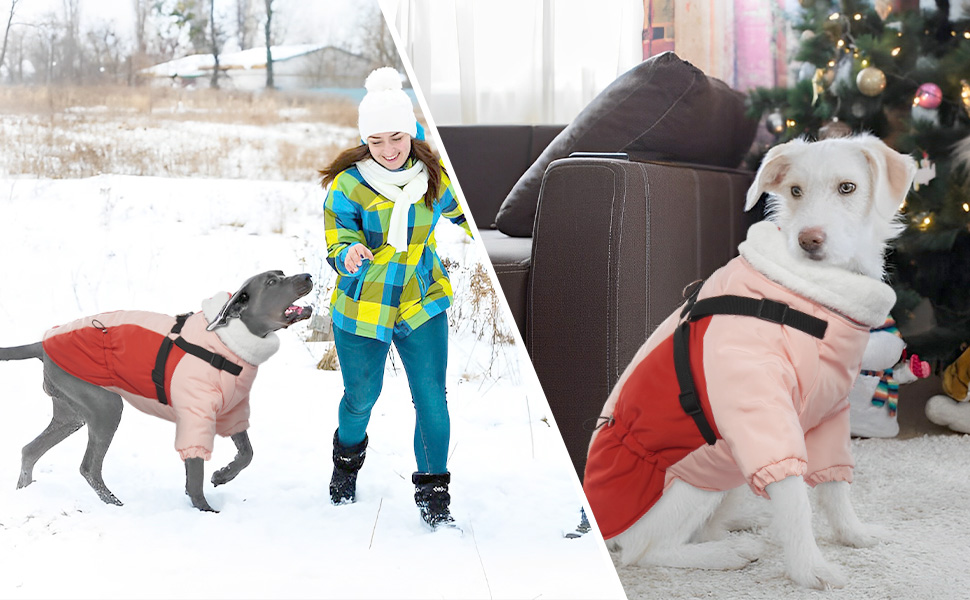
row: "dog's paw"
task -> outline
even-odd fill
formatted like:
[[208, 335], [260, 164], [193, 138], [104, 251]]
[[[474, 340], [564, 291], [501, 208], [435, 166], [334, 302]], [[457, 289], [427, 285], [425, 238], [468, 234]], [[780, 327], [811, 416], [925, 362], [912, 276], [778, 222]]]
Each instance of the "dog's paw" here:
[[842, 531], [836, 532], [836, 538], [838, 542], [845, 546], [856, 548], [869, 548], [885, 541], [891, 539], [891, 532], [886, 528], [882, 526], [869, 524], [863, 525], [861, 525], [848, 531]]
[[739, 536], [738, 539], [733, 541], [731, 545], [732, 549], [740, 556], [751, 562], [753, 562], [761, 558], [764, 554], [765, 545], [763, 540], [747, 535], [749, 536]]
[[235, 477], [236, 473], [232, 471], [228, 466], [215, 471], [212, 475], [211, 482], [215, 487], [229, 482]]
[[819, 557], [813, 560], [790, 565], [788, 573], [790, 578], [797, 584], [804, 587], [825, 590], [845, 587], [846, 579], [840, 568]]
[[738, 570], [747, 566], [758, 556], [750, 557], [743, 555], [750, 552], [751, 547], [740, 543], [744, 550], [738, 548], [739, 544], [733, 540], [722, 540], [722, 541], [687, 544], [678, 546], [657, 548], [640, 558], [636, 563], [641, 566], [660, 566], [680, 568], [691, 568], [711, 570]]

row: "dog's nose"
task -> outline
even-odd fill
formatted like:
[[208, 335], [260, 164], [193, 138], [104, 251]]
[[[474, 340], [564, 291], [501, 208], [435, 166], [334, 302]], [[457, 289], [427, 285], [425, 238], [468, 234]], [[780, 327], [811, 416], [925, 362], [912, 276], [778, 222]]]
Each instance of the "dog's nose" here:
[[813, 227], [801, 231], [798, 236], [798, 241], [801, 248], [810, 254], [815, 254], [819, 252], [826, 239], [825, 233], [821, 228]]

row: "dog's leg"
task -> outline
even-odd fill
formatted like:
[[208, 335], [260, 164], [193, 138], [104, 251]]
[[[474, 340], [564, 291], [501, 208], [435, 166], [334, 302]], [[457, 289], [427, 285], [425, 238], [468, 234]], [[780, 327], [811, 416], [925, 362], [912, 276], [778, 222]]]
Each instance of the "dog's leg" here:
[[689, 542], [694, 533], [709, 519], [726, 493], [701, 490], [679, 480], [674, 482], [647, 514], [625, 532], [614, 538], [621, 550], [621, 561], [626, 564], [636, 563], [642, 566], [653, 565], [686, 568], [719, 569], [738, 569], [748, 565], [755, 557], [750, 549], [728, 540], [716, 541], [693, 544]]
[[235, 478], [239, 473], [251, 463], [253, 456], [253, 451], [247, 431], [243, 431], [232, 435], [231, 438], [237, 449], [237, 453], [234, 459], [225, 467], [216, 471], [212, 476], [211, 480], [214, 486], [224, 484]]
[[88, 427], [88, 444], [81, 464], [80, 471], [82, 475], [105, 503], [118, 505], [122, 505], [121, 501], [109, 490], [103, 480], [102, 473], [103, 462], [104, 458], [120, 422], [124, 403], [118, 395], [98, 387], [90, 386], [97, 390], [94, 399], [96, 410], [87, 412], [86, 420]]
[[209, 505], [203, 494], [204, 468], [204, 460], [201, 458], [189, 458], [185, 460], [186, 480], [186, 493], [190, 498], [193, 506], [202, 511], [209, 512], [218, 512]]
[[61, 398], [54, 396], [52, 400], [53, 406], [53, 417], [46, 429], [36, 438], [25, 446], [22, 451], [22, 466], [17, 488], [22, 488], [33, 482], [33, 469], [38, 460], [49, 450], [75, 432], [84, 425], [84, 421], [73, 407], [67, 402]]
[[692, 541], [698, 542], [715, 541], [725, 539], [731, 531], [749, 530], [768, 524], [768, 515], [762, 499], [754, 497], [746, 486], [740, 486], [727, 492], [722, 501], [710, 518], [698, 532]]
[[850, 498], [850, 486], [848, 482], [842, 481], [823, 482], [816, 486], [819, 502], [827, 518], [835, 533], [837, 541], [844, 545], [859, 548], [869, 547], [878, 543], [880, 539], [886, 537], [887, 532], [877, 526], [863, 524], [858, 518], [853, 508]]
[[52, 397], [60, 398], [71, 406], [88, 426], [88, 443], [80, 468], [80, 473], [103, 501], [108, 504], [121, 505], [121, 501], [108, 489], [102, 478], [102, 467], [104, 457], [120, 422], [124, 402], [118, 394], [84, 381], [69, 374], [45, 356], [44, 363], [44, 387]]
[[825, 589], [844, 586], [845, 578], [836, 567], [826, 561], [818, 548], [812, 529], [812, 517], [806, 484], [800, 476], [792, 476], [770, 484], [765, 488], [770, 498], [771, 511], [773, 515], [772, 528], [783, 549], [787, 573], [795, 583], [807, 587]]

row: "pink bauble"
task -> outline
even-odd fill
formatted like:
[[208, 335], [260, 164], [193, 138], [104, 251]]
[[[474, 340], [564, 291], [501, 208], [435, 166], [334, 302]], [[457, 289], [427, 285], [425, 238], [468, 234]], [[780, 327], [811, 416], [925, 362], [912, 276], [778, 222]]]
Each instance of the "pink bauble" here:
[[940, 87], [933, 83], [924, 83], [919, 86], [915, 96], [914, 103], [922, 108], [931, 109], [937, 108], [941, 103], [943, 95]]

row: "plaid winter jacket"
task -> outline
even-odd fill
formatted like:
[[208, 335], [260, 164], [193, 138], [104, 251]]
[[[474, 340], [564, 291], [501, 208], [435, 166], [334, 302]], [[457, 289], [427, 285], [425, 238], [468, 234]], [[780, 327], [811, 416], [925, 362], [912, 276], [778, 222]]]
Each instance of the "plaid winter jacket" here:
[[[436, 251], [434, 229], [440, 217], [444, 216], [472, 235], [447, 174], [443, 171], [438, 199], [430, 210], [422, 200], [410, 206], [408, 220], [408, 250], [400, 253], [387, 243], [388, 225], [394, 204], [367, 185], [357, 168], [353, 166], [338, 174], [331, 184], [324, 206], [328, 264], [339, 274], [331, 300], [331, 314], [334, 326], [356, 335], [390, 342], [394, 336], [402, 337], [451, 306], [453, 292], [447, 273]], [[344, 264], [348, 249], [356, 243], [363, 243], [374, 255], [374, 261], [367, 261], [353, 274], [349, 273]], [[415, 160], [410, 158], [404, 167], [411, 167]]]

